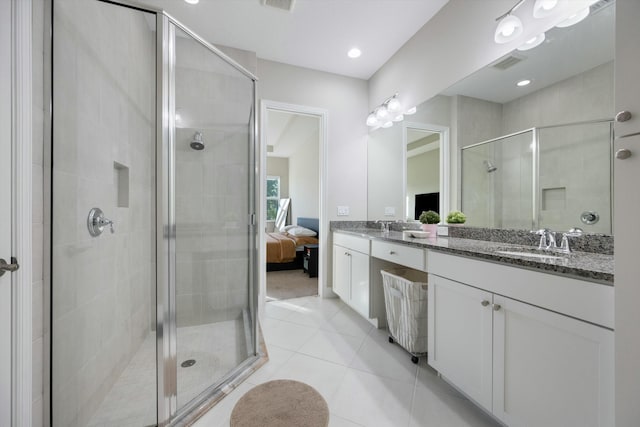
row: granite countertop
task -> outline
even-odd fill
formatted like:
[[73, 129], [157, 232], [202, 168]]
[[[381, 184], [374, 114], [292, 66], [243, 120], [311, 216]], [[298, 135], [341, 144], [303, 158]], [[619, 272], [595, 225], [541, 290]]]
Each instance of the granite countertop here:
[[[374, 240], [382, 240], [427, 249], [478, 259], [554, 274], [576, 278], [612, 286], [614, 281], [614, 255], [575, 251], [569, 254], [539, 251], [536, 247], [505, 243], [444, 236], [432, 237], [424, 239], [408, 237], [404, 237], [401, 231], [391, 231], [387, 233], [377, 230], [358, 228], [340, 228], [332, 231], [355, 235]], [[550, 255], [544, 258], [534, 258], [516, 255], [498, 253], [498, 251], [516, 251]]]

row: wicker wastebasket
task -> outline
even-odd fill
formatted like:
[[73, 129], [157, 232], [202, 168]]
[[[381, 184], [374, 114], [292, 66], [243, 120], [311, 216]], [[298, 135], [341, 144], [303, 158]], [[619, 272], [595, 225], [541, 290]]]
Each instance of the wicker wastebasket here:
[[419, 357], [427, 354], [427, 274], [416, 270], [406, 269], [394, 269], [392, 270], [381, 270], [383, 281], [385, 304], [389, 334], [389, 342], [396, 342], [412, 355], [411, 361], [417, 364]]

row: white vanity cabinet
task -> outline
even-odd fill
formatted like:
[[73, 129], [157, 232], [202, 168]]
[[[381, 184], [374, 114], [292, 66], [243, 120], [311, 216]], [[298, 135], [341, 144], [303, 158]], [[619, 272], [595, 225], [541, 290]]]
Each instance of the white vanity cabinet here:
[[[613, 315], [613, 288], [607, 286], [443, 254], [436, 254], [428, 260], [435, 271], [429, 277], [429, 363], [449, 381], [508, 426], [614, 426], [613, 371], [613, 330], [592, 323], [598, 322], [607, 326]], [[543, 296], [532, 304], [525, 298], [531, 285]], [[547, 309], [548, 305], [566, 307], [571, 316]], [[594, 306], [589, 312], [576, 308], [583, 303]], [[575, 293], [568, 302], [566, 293]], [[513, 293], [503, 292], [510, 287]]]
[[359, 313], [367, 318], [371, 318], [370, 305], [369, 262], [370, 242], [368, 239], [344, 234], [334, 233], [333, 256], [333, 291], [346, 303]]

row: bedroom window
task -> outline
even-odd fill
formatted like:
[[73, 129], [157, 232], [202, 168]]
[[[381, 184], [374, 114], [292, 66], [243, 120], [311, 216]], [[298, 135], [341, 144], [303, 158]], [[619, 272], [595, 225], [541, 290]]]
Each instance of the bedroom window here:
[[268, 176], [267, 179], [266, 191], [267, 199], [267, 221], [275, 221], [278, 209], [280, 197], [280, 176]]

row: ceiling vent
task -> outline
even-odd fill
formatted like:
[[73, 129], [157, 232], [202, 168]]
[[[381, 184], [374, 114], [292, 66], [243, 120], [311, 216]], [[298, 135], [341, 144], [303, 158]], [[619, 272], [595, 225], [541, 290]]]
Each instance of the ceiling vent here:
[[295, 0], [261, 0], [263, 5], [291, 12], [293, 9], [295, 2]]
[[492, 64], [491, 66], [500, 70], [505, 70], [517, 64], [525, 59], [525, 57], [512, 53], [501, 59]]

